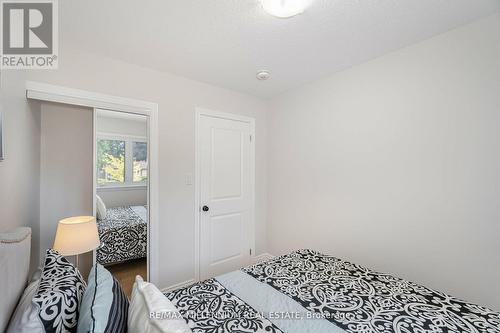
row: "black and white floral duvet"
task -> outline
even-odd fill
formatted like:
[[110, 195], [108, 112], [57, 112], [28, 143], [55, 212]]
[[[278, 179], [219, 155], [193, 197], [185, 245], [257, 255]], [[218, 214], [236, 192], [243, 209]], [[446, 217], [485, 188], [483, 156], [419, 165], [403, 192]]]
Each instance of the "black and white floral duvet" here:
[[500, 333], [500, 314], [487, 308], [466, 302], [445, 294], [388, 274], [376, 272], [358, 265], [310, 250], [299, 250], [247, 268], [176, 290], [166, 294], [184, 317], [194, 332], [294, 332], [298, 333], [341, 332], [365, 332], [436, 333], [441, 332]]
[[98, 230], [102, 246], [97, 251], [97, 262], [104, 265], [121, 262], [128, 260], [142, 258], [147, 256], [147, 214], [146, 207], [142, 206], [127, 206], [123, 207], [108, 208], [105, 219], [97, 221]]

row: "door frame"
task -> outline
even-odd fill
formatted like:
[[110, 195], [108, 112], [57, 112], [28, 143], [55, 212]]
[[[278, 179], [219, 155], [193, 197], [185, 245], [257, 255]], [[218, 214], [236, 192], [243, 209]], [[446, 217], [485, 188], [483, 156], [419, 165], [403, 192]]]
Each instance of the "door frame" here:
[[[40, 82], [26, 81], [26, 99], [53, 102], [86, 107], [94, 109], [94, 122], [93, 131], [95, 131], [95, 109], [104, 109], [144, 115], [148, 117], [149, 167], [149, 189], [148, 193], [149, 215], [148, 242], [148, 253], [147, 264], [148, 280], [157, 285], [159, 281], [159, 217], [158, 212], [159, 204], [159, 184], [158, 177], [159, 173], [158, 164], [159, 155], [158, 154], [159, 135], [158, 126], [158, 104], [151, 102], [105, 94], [49, 84]], [[93, 158], [94, 168], [94, 188], [93, 207], [95, 213], [96, 202], [95, 195], [96, 188], [95, 175], [95, 151]], [[93, 138], [95, 148], [95, 132]], [[94, 263], [95, 261], [95, 250], [94, 252]]]
[[201, 152], [200, 137], [199, 133], [201, 116], [211, 117], [243, 122], [248, 123], [250, 127], [250, 134], [251, 138], [250, 145], [250, 165], [249, 169], [250, 175], [250, 194], [251, 202], [249, 214], [249, 227], [250, 231], [249, 238], [249, 246], [251, 253], [251, 257], [255, 257], [255, 140], [255, 119], [250, 117], [234, 114], [216, 111], [200, 107], [195, 107], [195, 170], [194, 191], [195, 195], [194, 212], [195, 217], [194, 224], [194, 258], [195, 280], [200, 281], [200, 255], [201, 227], [200, 223], [201, 217], [201, 190]]

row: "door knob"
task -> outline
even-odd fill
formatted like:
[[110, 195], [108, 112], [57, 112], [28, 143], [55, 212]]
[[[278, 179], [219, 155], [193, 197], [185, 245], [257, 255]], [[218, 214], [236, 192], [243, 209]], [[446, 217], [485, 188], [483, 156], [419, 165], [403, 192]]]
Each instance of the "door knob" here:
[[205, 206], [202, 207], [202, 210], [205, 212], [209, 211], [209, 207], [205, 205]]

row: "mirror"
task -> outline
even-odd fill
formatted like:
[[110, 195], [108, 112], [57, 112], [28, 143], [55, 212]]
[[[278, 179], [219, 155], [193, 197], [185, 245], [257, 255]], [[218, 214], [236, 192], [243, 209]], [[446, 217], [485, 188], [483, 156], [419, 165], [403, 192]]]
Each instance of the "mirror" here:
[[136, 275], [141, 275], [146, 281], [148, 277], [148, 229], [149, 221], [148, 204], [149, 182], [148, 117], [144, 115], [97, 109], [95, 113], [95, 164], [96, 214], [101, 246], [96, 252], [96, 261], [106, 267], [121, 284], [126, 294], [130, 296], [132, 288]]

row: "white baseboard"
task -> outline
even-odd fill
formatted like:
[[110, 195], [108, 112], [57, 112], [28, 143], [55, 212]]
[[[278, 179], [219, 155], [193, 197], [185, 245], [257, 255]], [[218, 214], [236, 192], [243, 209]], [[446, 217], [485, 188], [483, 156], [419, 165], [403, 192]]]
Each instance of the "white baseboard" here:
[[195, 281], [195, 279], [191, 279], [189, 280], [175, 284], [165, 288], [161, 289], [161, 292], [164, 293], [172, 291], [189, 285], [194, 283]]
[[275, 257], [274, 255], [268, 253], [264, 253], [259, 255], [251, 257], [251, 262], [252, 264], [256, 264], [261, 262], [269, 260]]
[[[165, 288], [161, 289], [161, 292], [164, 293], [172, 291], [189, 285], [195, 283], [195, 279], [190, 279], [185, 281], [184, 281], [170, 286]], [[268, 253], [264, 253], [259, 255], [251, 257], [251, 264], [255, 264], [263, 262], [271, 259], [275, 257], [275, 256]]]

